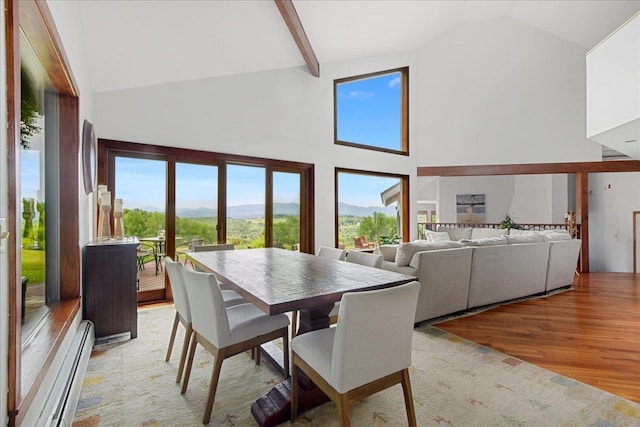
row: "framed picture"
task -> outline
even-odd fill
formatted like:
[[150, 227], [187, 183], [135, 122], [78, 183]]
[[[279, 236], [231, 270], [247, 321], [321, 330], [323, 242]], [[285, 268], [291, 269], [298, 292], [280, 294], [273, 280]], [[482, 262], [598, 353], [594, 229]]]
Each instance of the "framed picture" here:
[[96, 138], [93, 124], [85, 119], [83, 125], [81, 154], [82, 160], [83, 176], [85, 192], [88, 195], [94, 191], [96, 178]]
[[464, 194], [462, 195], [456, 195], [456, 203], [457, 223], [483, 223], [486, 221], [485, 206], [485, 194]]

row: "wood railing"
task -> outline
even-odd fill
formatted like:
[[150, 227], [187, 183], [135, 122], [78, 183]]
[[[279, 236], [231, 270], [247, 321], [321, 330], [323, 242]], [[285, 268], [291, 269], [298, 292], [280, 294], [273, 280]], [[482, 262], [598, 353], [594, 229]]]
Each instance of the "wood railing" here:
[[[447, 222], [431, 223], [426, 223], [418, 222], [418, 234], [419, 238], [423, 235], [425, 230], [436, 231], [441, 226], [446, 227], [463, 228], [467, 227], [500, 229], [500, 223], [452, 223]], [[560, 229], [569, 231], [573, 238], [580, 239], [581, 233], [581, 229], [580, 224], [573, 224], [571, 225], [567, 223], [549, 224], [518, 224], [516, 229], [537, 231]]]

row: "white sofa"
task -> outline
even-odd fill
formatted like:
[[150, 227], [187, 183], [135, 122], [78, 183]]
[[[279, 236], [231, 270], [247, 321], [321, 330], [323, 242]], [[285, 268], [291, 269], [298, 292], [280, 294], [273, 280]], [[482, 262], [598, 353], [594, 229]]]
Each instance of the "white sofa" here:
[[572, 285], [581, 242], [561, 233], [529, 233], [523, 234], [515, 233], [507, 236], [503, 235], [476, 239], [419, 241], [397, 245], [380, 247], [380, 252], [384, 257], [382, 268], [410, 275], [416, 276], [421, 285], [415, 321], [418, 322], [468, 310], [532, 295], [542, 294], [563, 287]]

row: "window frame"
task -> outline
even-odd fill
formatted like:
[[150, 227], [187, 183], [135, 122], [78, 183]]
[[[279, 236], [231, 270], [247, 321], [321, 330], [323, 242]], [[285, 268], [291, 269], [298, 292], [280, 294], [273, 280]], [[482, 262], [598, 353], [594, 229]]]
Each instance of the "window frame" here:
[[[353, 76], [334, 80], [333, 90], [334, 120], [334, 144], [339, 145], [388, 153], [409, 156], [409, 66], [403, 67]], [[401, 132], [400, 149], [397, 150], [379, 147], [360, 142], [360, 143], [338, 140], [338, 86], [344, 83], [372, 78], [388, 74], [396, 73], [397, 72], [401, 73], [401, 99], [400, 126]]]
[[410, 240], [410, 210], [409, 187], [409, 175], [405, 175], [378, 171], [369, 171], [356, 169], [340, 168], [336, 167], [334, 173], [334, 202], [334, 247], [339, 247], [339, 205], [340, 201], [339, 196], [339, 174], [343, 173], [374, 176], [389, 178], [396, 178], [400, 180], [401, 186], [401, 222], [402, 232], [398, 234], [404, 243]]

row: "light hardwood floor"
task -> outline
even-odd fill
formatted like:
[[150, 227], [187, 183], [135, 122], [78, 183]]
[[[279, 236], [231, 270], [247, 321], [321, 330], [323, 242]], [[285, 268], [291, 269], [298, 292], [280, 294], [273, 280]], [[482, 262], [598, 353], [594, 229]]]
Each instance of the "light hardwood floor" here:
[[625, 273], [589, 273], [575, 278], [573, 290], [548, 297], [502, 306], [471, 316], [456, 319], [433, 325], [441, 329], [560, 374], [640, 403], [640, 275]]

